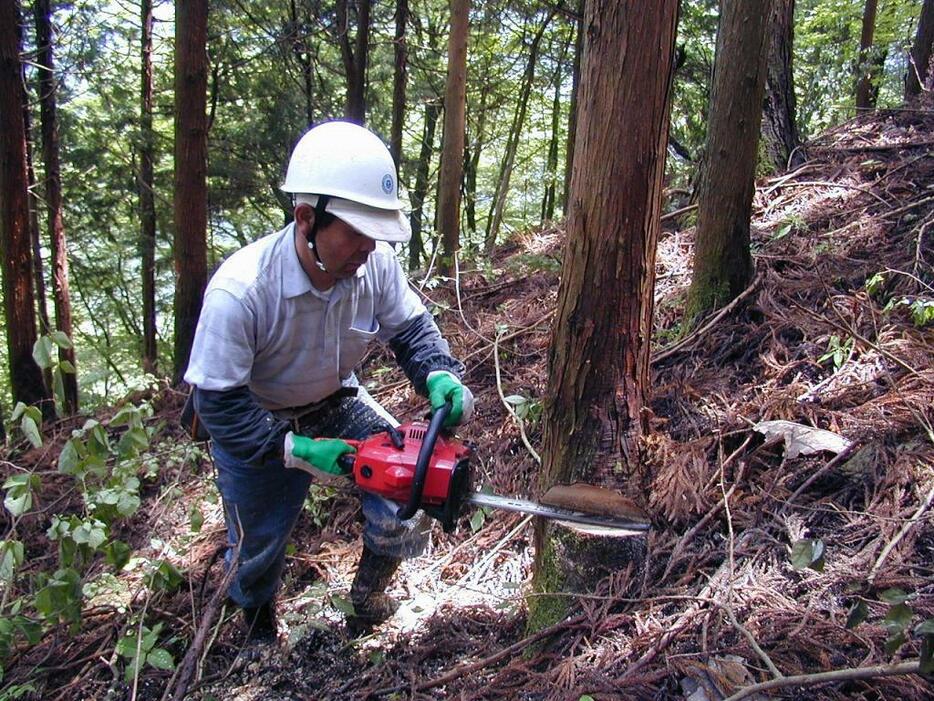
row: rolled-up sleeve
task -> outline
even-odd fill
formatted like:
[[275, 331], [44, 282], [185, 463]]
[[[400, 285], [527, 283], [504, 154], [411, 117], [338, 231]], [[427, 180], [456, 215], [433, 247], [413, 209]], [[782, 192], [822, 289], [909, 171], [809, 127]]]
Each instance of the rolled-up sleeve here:
[[185, 381], [204, 390], [221, 391], [248, 385], [250, 380], [255, 352], [256, 338], [254, 313], [241, 301], [225, 290], [216, 288], [208, 291], [204, 299], [187, 370], [184, 377]]

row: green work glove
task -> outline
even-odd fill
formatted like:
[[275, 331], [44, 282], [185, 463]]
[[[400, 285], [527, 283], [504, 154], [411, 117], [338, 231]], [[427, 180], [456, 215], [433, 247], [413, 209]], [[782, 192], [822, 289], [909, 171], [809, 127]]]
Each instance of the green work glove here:
[[313, 439], [290, 432], [285, 436], [284, 449], [284, 463], [287, 468], [301, 469], [317, 477], [331, 480], [335, 477], [342, 477], [348, 473], [339, 465], [339, 458], [346, 454], [356, 452], [356, 448], [343, 440], [337, 439]]
[[450, 427], [464, 423], [470, 419], [473, 411], [474, 399], [470, 390], [452, 373], [445, 371], [431, 371], [426, 380], [432, 410], [436, 411], [449, 401], [452, 403], [452, 410], [443, 425]]

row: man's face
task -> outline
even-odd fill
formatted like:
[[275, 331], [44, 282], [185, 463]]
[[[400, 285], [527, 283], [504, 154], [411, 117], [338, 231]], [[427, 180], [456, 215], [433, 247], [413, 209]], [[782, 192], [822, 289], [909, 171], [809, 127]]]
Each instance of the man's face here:
[[329, 274], [338, 279], [352, 277], [361, 266], [365, 264], [370, 253], [374, 250], [376, 245], [375, 241], [361, 234], [340, 219], [334, 219], [332, 223], [318, 231], [315, 242], [315, 248], [319, 258], [326, 268]]

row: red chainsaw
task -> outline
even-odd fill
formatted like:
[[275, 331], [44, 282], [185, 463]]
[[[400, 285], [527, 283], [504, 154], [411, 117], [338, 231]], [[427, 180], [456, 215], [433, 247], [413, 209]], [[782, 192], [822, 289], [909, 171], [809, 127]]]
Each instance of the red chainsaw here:
[[452, 408], [449, 403], [434, 412], [429, 423], [411, 422], [359, 441], [347, 440], [357, 451], [340, 458], [342, 467], [353, 476], [355, 484], [365, 491], [377, 494], [400, 504], [397, 516], [403, 520], [411, 518], [420, 509], [439, 521], [445, 532], [452, 532], [466, 505], [522, 512], [585, 527], [606, 535], [639, 535], [650, 529], [649, 518], [631, 502], [615, 492], [588, 485], [575, 485], [556, 492], [557, 498], [551, 503], [541, 503], [474, 491], [470, 470], [471, 446], [443, 433], [443, 424]]

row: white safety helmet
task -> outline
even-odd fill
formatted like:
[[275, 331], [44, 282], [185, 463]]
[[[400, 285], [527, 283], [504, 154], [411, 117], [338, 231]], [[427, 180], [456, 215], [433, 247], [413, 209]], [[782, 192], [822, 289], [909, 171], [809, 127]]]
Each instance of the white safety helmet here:
[[387, 147], [377, 136], [362, 126], [342, 121], [333, 121], [316, 126], [305, 133], [293, 149], [282, 190], [296, 196], [296, 201], [316, 205], [320, 196], [327, 196], [325, 211], [341, 219], [368, 237], [389, 242], [407, 242], [411, 236], [410, 224], [403, 212], [403, 203], [399, 200], [395, 166]]

